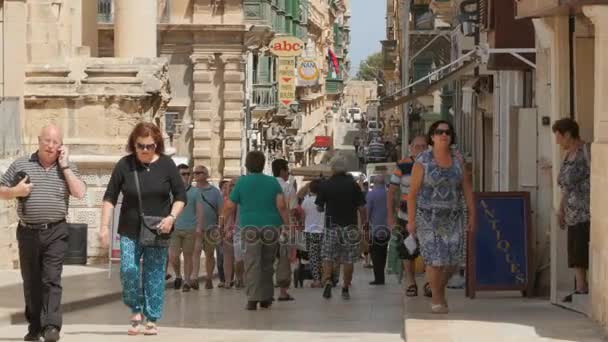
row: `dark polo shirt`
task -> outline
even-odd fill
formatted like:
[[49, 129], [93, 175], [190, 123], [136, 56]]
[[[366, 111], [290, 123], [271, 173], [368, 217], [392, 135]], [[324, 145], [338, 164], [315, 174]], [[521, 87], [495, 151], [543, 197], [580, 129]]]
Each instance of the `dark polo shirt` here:
[[326, 227], [339, 226], [344, 227], [358, 224], [357, 210], [366, 204], [364, 195], [360, 188], [352, 176], [345, 173], [341, 173], [333, 176], [321, 184], [319, 192], [316, 199], [315, 204], [325, 209]]
[[[18, 201], [18, 215], [21, 221], [30, 224], [36, 224], [51, 223], [64, 220], [68, 214], [69, 200], [70, 194], [63, 172], [59, 169], [59, 165], [56, 163], [46, 171], [40, 163], [36, 152], [30, 156], [18, 159], [12, 163], [0, 180], [0, 186], [13, 187], [15, 176], [18, 172], [22, 171], [28, 174], [33, 187], [31, 192], [27, 199]], [[76, 176], [80, 178], [79, 172], [75, 164], [69, 163], [70, 168]]]

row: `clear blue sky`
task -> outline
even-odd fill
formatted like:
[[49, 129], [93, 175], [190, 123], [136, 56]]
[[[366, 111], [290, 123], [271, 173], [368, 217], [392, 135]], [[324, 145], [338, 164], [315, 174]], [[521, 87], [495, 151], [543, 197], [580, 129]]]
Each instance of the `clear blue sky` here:
[[365, 59], [370, 54], [381, 51], [381, 46], [380, 41], [386, 39], [385, 16], [386, 18], [386, 0], [351, 0], [351, 10], [352, 16], [350, 21], [351, 31], [351, 48], [349, 54], [352, 62], [351, 73], [354, 76], [358, 70], [360, 61]]

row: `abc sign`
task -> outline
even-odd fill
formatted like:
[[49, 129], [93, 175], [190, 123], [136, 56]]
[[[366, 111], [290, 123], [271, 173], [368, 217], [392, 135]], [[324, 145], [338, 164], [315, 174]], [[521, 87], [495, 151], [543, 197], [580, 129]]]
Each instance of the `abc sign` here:
[[304, 47], [304, 43], [299, 38], [290, 36], [281, 36], [273, 39], [270, 43], [270, 51], [275, 55], [281, 57], [293, 57], [300, 56]]

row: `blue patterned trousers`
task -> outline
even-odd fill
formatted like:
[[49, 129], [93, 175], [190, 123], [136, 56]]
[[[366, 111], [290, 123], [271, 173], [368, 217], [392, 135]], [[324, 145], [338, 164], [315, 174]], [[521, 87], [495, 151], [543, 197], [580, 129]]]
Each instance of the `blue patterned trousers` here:
[[[164, 299], [165, 281], [165, 266], [167, 258], [167, 248], [153, 247], [143, 247], [139, 245], [138, 241], [122, 235], [120, 239], [121, 263], [121, 279], [123, 290], [123, 302], [131, 309], [132, 313], [143, 313], [146, 318], [152, 322], [158, 321], [162, 316]], [[140, 268], [140, 261], [143, 255], [143, 262]]]

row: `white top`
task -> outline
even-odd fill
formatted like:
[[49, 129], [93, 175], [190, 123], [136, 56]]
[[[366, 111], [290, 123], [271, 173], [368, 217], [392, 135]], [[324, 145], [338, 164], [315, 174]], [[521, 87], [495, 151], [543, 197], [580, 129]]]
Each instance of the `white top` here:
[[280, 185], [282, 189], [287, 205], [288, 209], [291, 210], [297, 208], [298, 205], [297, 194], [293, 186], [293, 184], [286, 182], [283, 178], [279, 177], [276, 177], [276, 178]]
[[302, 208], [304, 212], [305, 220], [305, 232], [310, 233], [323, 233], [325, 224], [325, 216], [323, 212], [319, 212], [316, 205], [315, 206], [316, 195], [308, 195], [304, 200], [302, 204]]

